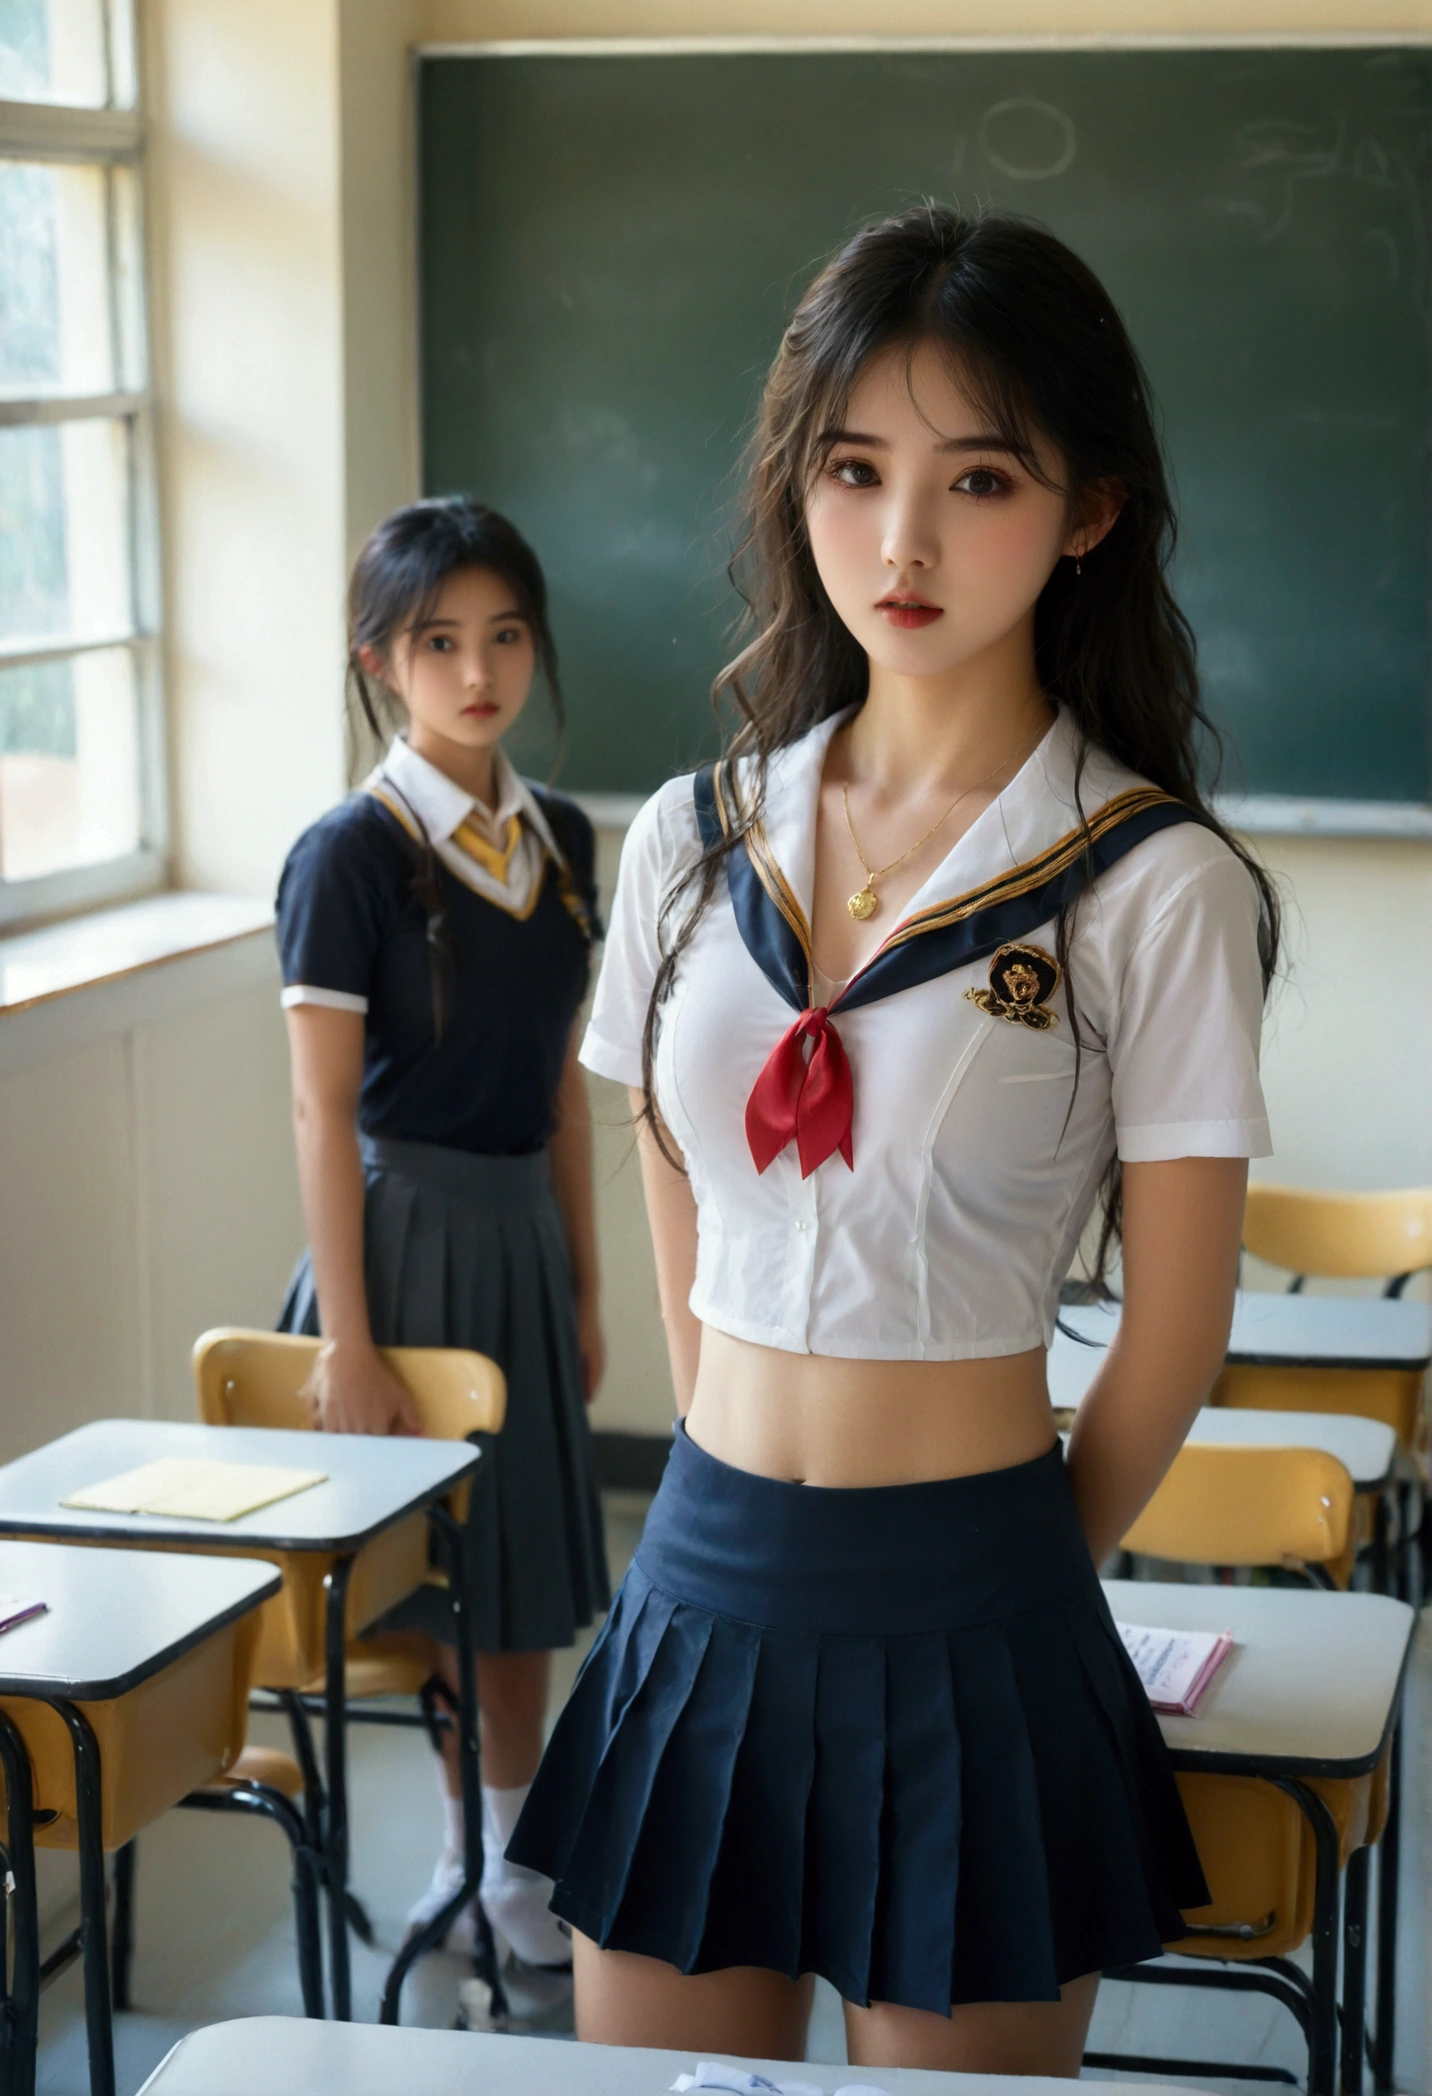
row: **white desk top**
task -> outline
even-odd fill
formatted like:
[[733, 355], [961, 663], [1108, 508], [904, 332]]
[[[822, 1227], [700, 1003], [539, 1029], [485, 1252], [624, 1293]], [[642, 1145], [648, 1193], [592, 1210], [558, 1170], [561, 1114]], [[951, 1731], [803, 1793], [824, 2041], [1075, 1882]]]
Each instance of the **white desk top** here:
[[[570, 2041], [266, 2017], [217, 2024], [183, 2038], [146, 2083], [140, 2096], [394, 2096], [564, 2096], [664, 2096], [679, 2074], [695, 2072], [696, 2054], [578, 2044]], [[892, 2096], [1068, 2096], [1069, 2082], [1039, 2077], [957, 2075], [918, 2070], [855, 2068], [746, 2059], [739, 2064], [773, 2080], [800, 2080], [828, 2095], [853, 2083], [876, 2086]], [[1195, 2096], [1170, 2084], [1079, 2082], [1079, 2096]]]
[[1181, 1765], [1198, 1765], [1206, 1755], [1222, 1763], [1257, 1764], [1290, 1773], [1348, 1775], [1364, 1772], [1377, 1763], [1386, 1735], [1416, 1617], [1408, 1604], [1378, 1595], [1270, 1588], [1106, 1580], [1105, 1589], [1115, 1620], [1164, 1628], [1230, 1631], [1237, 1642], [1193, 1718], [1160, 1717], [1162, 1734]]
[[0, 1591], [21, 1599], [47, 1601], [48, 1611], [0, 1634], [0, 1694], [99, 1702], [119, 1697], [279, 1590], [283, 1577], [276, 1567], [256, 1560], [146, 1552], [111, 1553], [84, 1546], [18, 1541], [0, 1542]]
[[[0, 1533], [129, 1544], [148, 1536], [216, 1552], [255, 1549], [349, 1551], [406, 1514], [439, 1498], [477, 1466], [480, 1451], [467, 1443], [404, 1437], [381, 1438], [158, 1421], [107, 1420], [90, 1423], [0, 1468]], [[286, 1466], [325, 1472], [325, 1482], [229, 1522], [106, 1513], [60, 1505], [66, 1495], [165, 1456]]]
[[1204, 1407], [1195, 1418], [1187, 1439], [1192, 1442], [1226, 1446], [1277, 1446], [1321, 1449], [1343, 1463], [1358, 1490], [1374, 1490], [1386, 1482], [1392, 1470], [1396, 1451], [1396, 1431], [1380, 1422], [1351, 1415], [1269, 1411], [1238, 1408]]
[[[1360, 1368], [1425, 1368], [1432, 1360], [1432, 1303], [1396, 1299], [1339, 1297], [1248, 1291], [1237, 1292], [1227, 1356], [1229, 1363]], [[1118, 1326], [1119, 1304], [1061, 1306], [1059, 1321], [1096, 1347], [1106, 1346]], [[1093, 1351], [1056, 1333], [1056, 1342], [1077, 1353]]]
[[[1350, 1415], [1205, 1406], [1196, 1416], [1187, 1437], [1190, 1442], [1229, 1446], [1271, 1446], [1321, 1449], [1343, 1463], [1357, 1489], [1368, 1492], [1380, 1488], [1390, 1476], [1396, 1452], [1395, 1430], [1381, 1422]], [[1057, 1333], [1047, 1361], [1051, 1405], [1066, 1412], [1079, 1409], [1103, 1354]]]

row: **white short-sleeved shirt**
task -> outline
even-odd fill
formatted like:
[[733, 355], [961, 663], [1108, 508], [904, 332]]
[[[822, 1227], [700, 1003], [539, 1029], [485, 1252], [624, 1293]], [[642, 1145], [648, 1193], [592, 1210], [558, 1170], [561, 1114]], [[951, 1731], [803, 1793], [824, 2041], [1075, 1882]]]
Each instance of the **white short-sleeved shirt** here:
[[[978, 1006], [965, 992], [990, 984], [988, 958], [834, 1017], [854, 1079], [853, 1168], [834, 1154], [803, 1180], [794, 1144], [758, 1174], [745, 1135], [746, 1101], [770, 1053], [795, 1016], [744, 946], [722, 878], [660, 1010], [655, 1069], [656, 1103], [685, 1156], [698, 1213], [698, 1262], [689, 1307], [704, 1324], [777, 1349], [859, 1359], [953, 1359], [1000, 1356], [1050, 1344], [1062, 1281], [1112, 1154], [1126, 1161], [1270, 1154], [1268, 1126], [1258, 1073], [1263, 991], [1256, 941], [1259, 898], [1248, 872], [1214, 833], [1187, 821], [1148, 836], [1100, 876], [1080, 906], [1069, 963], [1083, 1039], [1077, 1085], [1066, 981], [1048, 1001], [1059, 1023], [1040, 1031]], [[581, 1059], [591, 1069], [628, 1086], [641, 1083], [641, 1033], [659, 960], [661, 904], [701, 852], [690, 776], [673, 780], [642, 807], [626, 839], [606, 951]], [[1079, 826], [1074, 787], [1079, 737], [1062, 715], [1001, 796], [980, 815], [905, 910], [911, 916], [1027, 864]], [[818, 794], [827, 748], [844, 715], [823, 723], [772, 761], [764, 823], [769, 849], [809, 921]], [[1093, 749], [1078, 788], [1085, 815], [1143, 782]], [[1053, 953], [1053, 920], [1028, 938]]]

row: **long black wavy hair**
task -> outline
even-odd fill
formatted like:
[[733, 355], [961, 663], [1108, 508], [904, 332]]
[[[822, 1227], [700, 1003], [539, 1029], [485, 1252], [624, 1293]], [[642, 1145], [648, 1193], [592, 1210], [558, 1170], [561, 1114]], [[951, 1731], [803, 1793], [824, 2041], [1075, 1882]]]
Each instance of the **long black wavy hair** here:
[[[660, 963], [643, 1038], [643, 1088], [653, 1127], [652, 1084], [657, 1017], [729, 852], [762, 813], [770, 757], [867, 694], [868, 660], [823, 591], [805, 527], [805, 503], [858, 378], [877, 353], [933, 343], [949, 357], [996, 432], [1035, 477], [1051, 486], [1040, 452], [1055, 455], [1071, 517], [1098, 487], [1116, 483], [1125, 497], [1115, 524], [1076, 570], [1072, 558], [1058, 562], [1035, 607], [1036, 669], [1045, 692], [1086, 740], [1184, 803], [1244, 864], [1260, 895], [1259, 947], [1266, 987], [1277, 965], [1279, 900], [1263, 867], [1218, 820], [1207, 800], [1221, 757], [1220, 741], [1201, 704], [1193, 634], [1168, 585], [1177, 526], [1147, 378], [1116, 307], [1092, 271], [1042, 225], [1006, 214], [976, 215], [930, 202], [862, 228], [814, 279], [797, 306], [770, 372], [746, 458], [744, 527], [730, 574], [745, 603], [744, 645], [714, 682], [716, 705], [737, 718], [727, 754], [744, 760], [741, 818], [730, 836], [706, 852], [663, 904]], [[1105, 1182], [1095, 1277], [1101, 1282], [1122, 1220], [1117, 1161]], [[1057, 955], [1067, 973], [1078, 902], [1058, 917]], [[1076, 1057], [1082, 1037], [1069, 983]]]

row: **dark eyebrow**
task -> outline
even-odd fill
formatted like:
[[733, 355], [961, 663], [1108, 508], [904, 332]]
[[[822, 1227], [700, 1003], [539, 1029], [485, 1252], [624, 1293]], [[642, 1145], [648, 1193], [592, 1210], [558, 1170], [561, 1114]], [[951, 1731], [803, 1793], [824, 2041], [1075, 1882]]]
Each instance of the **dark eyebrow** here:
[[[997, 451], [1012, 455], [1018, 455], [1016, 446], [993, 432], [965, 437], [955, 437], [943, 440], [934, 448], [942, 453], [980, 451]], [[841, 429], [825, 434], [822, 441], [832, 447], [845, 444], [880, 450], [890, 449], [889, 441], [873, 434]]]
[[[442, 627], [458, 627], [462, 623], [458, 618], [432, 617], [418, 623], [412, 630], [417, 631], [426, 631]], [[515, 621], [527, 623], [527, 616], [520, 609], [512, 608], [489, 616], [487, 623], [494, 624]]]

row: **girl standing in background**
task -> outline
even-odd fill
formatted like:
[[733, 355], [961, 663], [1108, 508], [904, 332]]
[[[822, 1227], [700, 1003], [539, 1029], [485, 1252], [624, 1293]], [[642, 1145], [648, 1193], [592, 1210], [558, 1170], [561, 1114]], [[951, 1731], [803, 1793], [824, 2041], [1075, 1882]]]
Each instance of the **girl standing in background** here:
[[[282, 1329], [323, 1336], [310, 1394], [325, 1430], [385, 1435], [416, 1431], [409, 1400], [376, 1351], [387, 1345], [472, 1348], [497, 1360], [508, 1380], [504, 1431], [483, 1441], [466, 1536], [483, 1739], [483, 1905], [493, 1925], [523, 1960], [552, 1966], [570, 1961], [570, 1937], [548, 1910], [549, 1884], [503, 1858], [540, 1754], [552, 1648], [567, 1645], [609, 1600], [601, 1522], [586, 1410], [602, 1374], [588, 1107], [573, 1034], [597, 927], [591, 826], [573, 802], [519, 778], [501, 747], [540, 670], [560, 703], [543, 574], [532, 551], [506, 519], [461, 498], [417, 502], [388, 517], [362, 549], [349, 587], [350, 678], [371, 729], [396, 705], [406, 725], [368, 781], [299, 838], [284, 869], [277, 902], [300, 1180], [309, 1240], [282, 1314]], [[446, 1837], [429, 1892], [411, 1913], [415, 1925], [434, 1917], [461, 1885], [465, 1844], [452, 1733], [440, 1770]], [[457, 1686], [449, 1607], [440, 1589], [421, 1587], [383, 1625], [413, 1635], [432, 1669]]]

